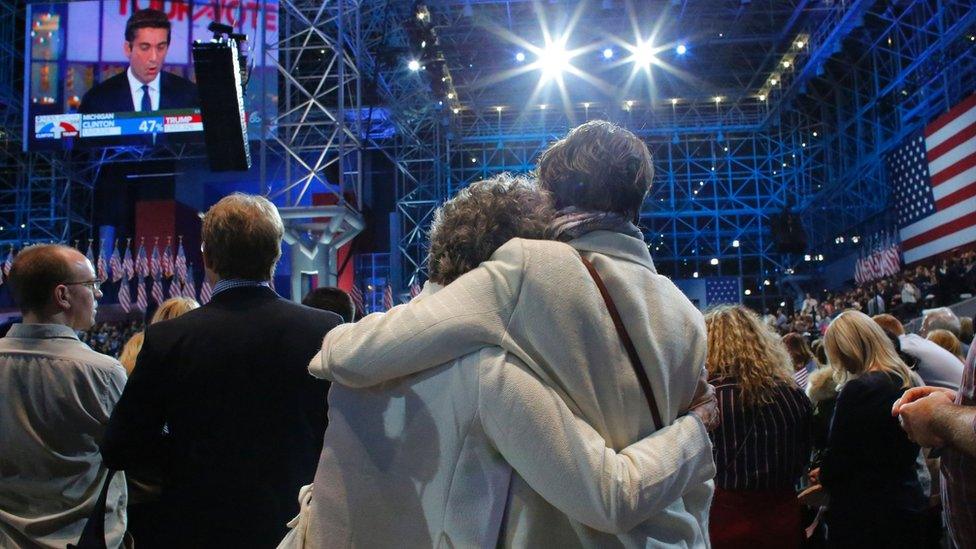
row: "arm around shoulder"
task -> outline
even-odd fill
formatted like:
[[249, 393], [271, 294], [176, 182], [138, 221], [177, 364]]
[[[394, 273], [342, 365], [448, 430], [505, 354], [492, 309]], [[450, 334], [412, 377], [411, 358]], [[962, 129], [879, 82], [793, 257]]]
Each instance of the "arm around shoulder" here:
[[571, 412], [563, 400], [522, 365], [510, 357], [510, 361], [484, 370], [482, 374], [480, 413], [485, 430], [499, 452], [528, 484], [552, 505], [575, 520], [601, 531], [617, 534], [626, 532], [660, 512], [691, 489], [702, 485], [715, 476], [710, 440], [702, 422], [694, 416], [684, 416], [671, 425], [619, 451], [610, 448], [604, 438], [585, 421]]
[[522, 279], [523, 255], [520, 241], [516, 239], [499, 248], [489, 261], [462, 276], [447, 286], [383, 313], [371, 314], [356, 323], [339, 326], [326, 335], [320, 355], [309, 366], [311, 375], [352, 387], [367, 387], [425, 370], [474, 351], [483, 346], [497, 344], [502, 338], [516, 303]]

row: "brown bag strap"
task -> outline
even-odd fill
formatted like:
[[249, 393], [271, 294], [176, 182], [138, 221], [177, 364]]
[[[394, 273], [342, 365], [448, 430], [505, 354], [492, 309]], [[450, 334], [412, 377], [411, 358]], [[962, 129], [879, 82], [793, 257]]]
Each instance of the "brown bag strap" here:
[[613, 300], [610, 295], [603, 280], [590, 261], [580, 256], [583, 263], [596, 284], [604, 300], [618, 334], [629, 357], [632, 366], [645, 397], [651, 413], [656, 432], [663, 428], [663, 423], [653, 390], [636, 349], [621, 319]]

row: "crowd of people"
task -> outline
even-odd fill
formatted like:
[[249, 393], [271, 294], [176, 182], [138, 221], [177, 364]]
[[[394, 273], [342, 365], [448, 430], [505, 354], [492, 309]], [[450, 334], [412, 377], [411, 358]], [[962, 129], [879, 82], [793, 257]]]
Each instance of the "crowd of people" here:
[[700, 313], [667, 277], [659, 275], [635, 221], [654, 176], [650, 154], [642, 140], [613, 124], [595, 120], [576, 128], [541, 154], [535, 179], [499, 176], [472, 184], [439, 208], [431, 225], [428, 284], [411, 302], [354, 321], [351, 299], [336, 290], [315, 291], [301, 306], [279, 297], [269, 285], [285, 231], [279, 213], [266, 198], [234, 193], [209, 208], [202, 225], [203, 261], [215, 284], [212, 302], [163, 304], [167, 312], [131, 338], [133, 362], [128, 368], [80, 341], [74, 331], [91, 329], [100, 291], [93, 265], [74, 249], [57, 245], [36, 245], [17, 254], [8, 279], [24, 317], [0, 343], [0, 546], [262, 547], [508, 546], [871, 547], [976, 546], [976, 453], [974, 376], [976, 354], [959, 318], [947, 307], [928, 311], [919, 334], [908, 334], [893, 310], [808, 297], [801, 308], [816, 328], [733, 304]]
[[870, 315], [891, 314], [903, 322], [916, 318], [923, 310], [947, 306], [976, 295], [976, 251], [969, 250], [936, 260], [929, 264], [921, 264], [905, 269], [898, 273], [854, 288], [838, 292], [822, 292], [818, 296], [807, 292], [799, 307], [780, 307], [773, 313], [769, 310], [764, 311], [764, 320], [782, 334], [793, 332], [807, 334], [810, 338], [822, 336], [832, 320], [844, 310], [855, 309]]
[[142, 331], [144, 323], [140, 320], [130, 320], [126, 321], [111, 321], [99, 322], [87, 330], [79, 331], [79, 339], [97, 352], [116, 358], [119, 357], [126, 342], [135, 334]]

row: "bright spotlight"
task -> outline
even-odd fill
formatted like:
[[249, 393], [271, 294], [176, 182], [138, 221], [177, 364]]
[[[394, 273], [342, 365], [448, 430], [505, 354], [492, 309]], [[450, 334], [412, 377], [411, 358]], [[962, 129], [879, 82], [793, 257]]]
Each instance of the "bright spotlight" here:
[[419, 61], [413, 59], [408, 62], [408, 69], [414, 72], [419, 71], [421, 66], [419, 62]]
[[751, 295], [751, 289], [745, 289], [744, 292], [745, 295]]
[[694, 272], [693, 273], [693, 278], [697, 278], [699, 277], [699, 273], [696, 271]]
[[632, 58], [635, 64], [638, 66], [646, 68], [656, 62], [653, 45], [648, 41], [640, 41], [634, 49]]
[[765, 101], [766, 99], [766, 95], [762, 94], [758, 96], [758, 99], [761, 101]]
[[676, 53], [679, 55], [683, 55], [687, 53], [687, 47], [683, 44], [679, 44], [676, 48]]
[[545, 78], [559, 78], [562, 72], [569, 68], [571, 56], [566, 50], [563, 44], [559, 42], [552, 42], [545, 47], [540, 53], [538, 63], [542, 71]]
[[678, 99], [676, 98], [672, 98], [671, 100], [671, 104], [674, 105], [676, 105], [678, 103]]
[[516, 61], [522, 63], [520, 62], [524, 62], [526, 57], [524, 52], [518, 51], [515, 56]]
[[732, 245], [734, 248], [738, 248], [740, 245], [740, 244], [739, 240], [734, 240], [732, 241]]
[[604, 59], [611, 59], [614, 55], [614, 50], [611, 48], [605, 48], [602, 53]]
[[717, 96], [713, 98], [716, 103], [720, 103], [722, 101], [722, 97], [720, 96]]
[[803, 41], [800, 41], [796, 42], [796, 48], [798, 49], [802, 49], [804, 46], [805, 45]]
[[713, 258], [710, 260], [710, 264], [714, 266], [719, 264], [719, 262], [718, 258]]
[[777, 79], [773, 78], [770, 80], [770, 84], [773, 86], [777, 85]]

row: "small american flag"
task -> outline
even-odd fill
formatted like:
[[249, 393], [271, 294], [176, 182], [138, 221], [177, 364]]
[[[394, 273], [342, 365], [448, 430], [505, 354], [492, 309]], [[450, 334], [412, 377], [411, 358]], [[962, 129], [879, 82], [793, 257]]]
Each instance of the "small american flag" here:
[[137, 282], [137, 295], [135, 305], [136, 305], [136, 309], [144, 313], [146, 312], [148, 305], [145, 282], [145, 278], [143, 276], [139, 276]]
[[9, 249], [8, 254], [3, 264], [2, 270], [5, 277], [8, 276], [10, 269], [11, 269], [14, 257], [14, 249], [12, 244]]
[[144, 245], [144, 239], [140, 243], [136, 260], [136, 271], [140, 278], [147, 277], [150, 273], [149, 262]]
[[168, 294], [170, 299], [180, 297], [183, 295], [180, 285], [182, 282], [175, 278], [170, 281]]
[[118, 294], [118, 301], [122, 308], [126, 313], [130, 312], [131, 308], [130, 283], [129, 279], [122, 280]]
[[153, 278], [158, 280], [162, 278], [162, 267], [160, 255], [158, 247], [158, 237], [156, 237], [154, 243], [152, 252], [150, 258], [150, 271]]
[[117, 282], [123, 278], [123, 271], [121, 259], [117, 247], [117, 239], [113, 244], [113, 252], [112, 252], [109, 264], [111, 271], [112, 281]]
[[162, 278], [153, 278], [151, 293], [152, 296], [157, 305], [161, 305], [165, 300], [165, 296], [163, 288], [163, 282]]
[[107, 270], [107, 263], [105, 258], [104, 249], [100, 240], [100, 245], [98, 250], [97, 269], [97, 276], [99, 280], [103, 282], [107, 280], [109, 276]]
[[394, 307], [393, 298], [393, 294], [391, 285], [387, 284], [384, 288], [383, 295], [383, 305], [385, 310], [389, 310]]
[[127, 239], [125, 247], [124, 258], [122, 264], [126, 280], [131, 281], [135, 276], [135, 268], [133, 259], [131, 253], [131, 239]]
[[171, 245], [171, 237], [167, 237], [167, 243], [161, 259], [161, 266], [163, 274], [166, 278], [172, 277], [174, 273], [174, 269]]
[[729, 303], [739, 303], [741, 294], [740, 289], [740, 282], [738, 277], [708, 277], [706, 280], [706, 305], [710, 307], [714, 305]]
[[212, 287], [209, 281], [205, 275], [203, 284], [201, 285], [200, 296], [200, 300], [201, 305], [207, 303], [211, 300], [212, 296]]
[[356, 309], [357, 314], [365, 314], [364, 297], [361, 289], [359, 285], [355, 283], [353, 283], [350, 293], [352, 300]]
[[196, 291], [195, 282], [193, 278], [193, 274], [192, 269], [188, 269], [186, 273], [186, 277], [183, 281], [183, 296], [190, 299], [198, 300]]
[[913, 136], [887, 157], [888, 177], [894, 191], [905, 263], [912, 263], [947, 251], [976, 240], [976, 93], [926, 126], [923, 135]]
[[411, 299], [415, 298], [421, 293], [422, 289], [420, 285], [415, 282], [410, 286], [410, 295]]
[[174, 265], [175, 274], [182, 280], [187, 280], [188, 273], [186, 256], [183, 248], [182, 237], [179, 237], [178, 249]]

